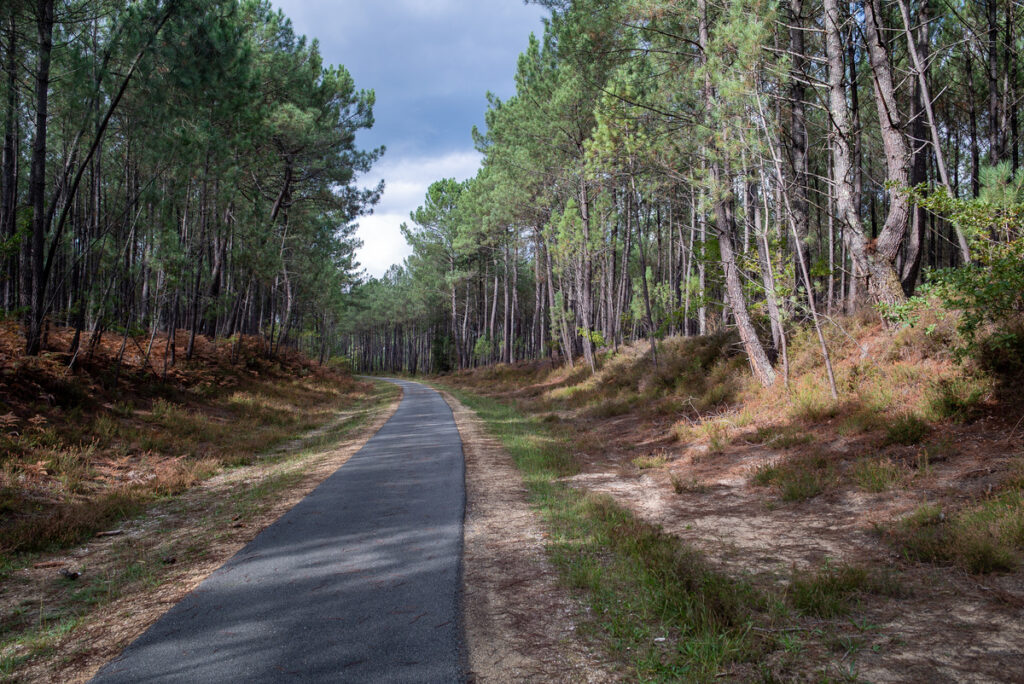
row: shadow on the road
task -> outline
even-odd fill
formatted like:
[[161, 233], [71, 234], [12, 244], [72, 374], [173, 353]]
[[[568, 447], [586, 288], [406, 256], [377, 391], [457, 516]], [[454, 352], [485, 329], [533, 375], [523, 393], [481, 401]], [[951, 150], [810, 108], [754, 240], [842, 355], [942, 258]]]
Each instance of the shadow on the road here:
[[457, 605], [464, 499], [461, 443], [449, 408], [435, 392], [406, 386], [406, 396], [393, 418], [347, 464], [202, 583], [96, 677], [96, 682], [185, 681], [456, 681], [463, 679], [461, 632]]

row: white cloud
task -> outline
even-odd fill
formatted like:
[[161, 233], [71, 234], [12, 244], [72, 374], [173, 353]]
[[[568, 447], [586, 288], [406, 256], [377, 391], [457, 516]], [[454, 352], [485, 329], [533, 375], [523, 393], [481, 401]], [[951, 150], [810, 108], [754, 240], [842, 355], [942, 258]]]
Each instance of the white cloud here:
[[363, 246], [357, 253], [357, 258], [369, 276], [380, 277], [392, 264], [401, 263], [412, 251], [401, 234], [399, 227], [403, 221], [408, 219], [405, 215], [396, 213], [376, 213], [359, 220], [357, 235], [363, 242]]
[[379, 277], [393, 264], [401, 263], [411, 252], [399, 229], [401, 223], [409, 221], [409, 214], [422, 204], [430, 184], [443, 178], [454, 178], [460, 181], [475, 175], [482, 157], [474, 150], [461, 150], [437, 156], [385, 159], [373, 169], [365, 180], [368, 182], [378, 178], [385, 179], [385, 192], [373, 215], [360, 219], [357, 234], [364, 241], [357, 257], [370, 276]]
[[296, 32], [318, 38], [325, 62], [347, 66], [359, 88], [373, 89], [376, 94], [375, 127], [359, 133], [358, 144], [365, 149], [386, 144], [389, 153], [360, 183], [370, 187], [383, 177], [387, 188], [373, 215], [360, 219], [358, 234], [365, 244], [357, 256], [370, 276], [379, 276], [410, 253], [398, 228], [422, 202], [429, 184], [448, 176], [461, 180], [475, 175], [481, 156], [471, 149], [470, 130], [474, 124], [482, 126], [486, 108], [485, 93], [491, 91], [504, 98], [514, 93], [515, 58], [526, 46], [529, 32], [542, 32], [541, 17], [548, 13], [541, 7], [516, 0], [272, 0], [293, 20]]

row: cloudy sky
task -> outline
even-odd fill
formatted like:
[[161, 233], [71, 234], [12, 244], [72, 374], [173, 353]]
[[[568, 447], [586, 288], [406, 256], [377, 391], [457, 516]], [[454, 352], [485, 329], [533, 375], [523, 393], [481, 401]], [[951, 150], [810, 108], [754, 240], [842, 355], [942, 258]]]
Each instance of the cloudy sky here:
[[380, 276], [391, 264], [400, 262], [409, 253], [398, 227], [419, 206], [430, 183], [444, 177], [466, 178], [475, 175], [481, 156], [474, 150], [470, 131], [474, 124], [482, 128], [488, 90], [504, 98], [514, 93], [514, 71], [518, 54], [525, 48], [530, 32], [541, 33], [543, 10], [520, 0], [273, 0], [293, 22], [296, 32], [319, 39], [325, 62], [346, 65], [358, 86], [376, 92], [375, 127], [357, 138], [364, 148], [385, 145], [388, 152], [365, 180], [370, 187], [383, 177], [386, 185], [385, 195], [372, 216], [361, 218], [359, 234], [365, 244], [358, 257], [369, 275]]

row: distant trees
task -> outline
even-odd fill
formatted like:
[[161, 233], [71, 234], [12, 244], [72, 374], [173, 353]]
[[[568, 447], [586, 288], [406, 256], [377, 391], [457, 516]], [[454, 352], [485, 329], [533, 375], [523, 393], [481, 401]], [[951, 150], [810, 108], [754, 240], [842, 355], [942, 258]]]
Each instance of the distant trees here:
[[[324, 67], [318, 51], [262, 0], [7, 0], [0, 9], [0, 262], [3, 311], [24, 321], [29, 354], [43, 348], [49, 320], [76, 328], [71, 354], [83, 353], [107, 331], [187, 333], [189, 355], [197, 335], [262, 335], [268, 352], [299, 343], [323, 359], [342, 353], [362, 370], [440, 370], [539, 357], [596, 367], [600, 349], [647, 337], [656, 364], [658, 337], [736, 327], [755, 376], [766, 385], [787, 369], [787, 334], [802, 320], [821, 328], [832, 313], [873, 305], [886, 321], [899, 320], [920, 286], [1016, 279], [1019, 224], [996, 228], [1017, 209], [991, 213], [990, 189], [1019, 178], [1022, 9], [1014, 2], [951, 0], [546, 0], [552, 14], [542, 36], [531, 36], [516, 68], [516, 93], [505, 101], [490, 96], [484, 131], [473, 131], [484, 162], [476, 178], [437, 181], [403, 230], [414, 255], [380, 279], [357, 283], [352, 222], [375, 202], [382, 188], [360, 189], [356, 182], [382, 152], [357, 150], [354, 134], [372, 124], [373, 92], [359, 91], [344, 68]], [[1002, 311], [1017, 307], [1012, 288], [964, 300], [948, 285], [948, 301], [989, 301]]]
[[355, 132], [372, 125], [373, 92], [358, 90], [344, 67], [324, 67], [316, 44], [295, 35], [288, 20], [263, 0], [140, 0], [123, 4], [100, 0], [15, 0], [3, 3], [0, 32], [3, 156], [0, 166], [0, 294], [4, 311], [25, 320], [26, 352], [37, 354], [45, 343], [47, 320], [76, 327], [73, 354], [88, 330], [92, 344], [107, 330], [189, 332], [188, 355], [198, 334], [230, 336], [240, 332], [263, 335], [269, 351], [312, 334], [326, 353], [345, 308], [344, 293], [355, 283], [353, 221], [375, 203], [381, 188], [362, 190], [355, 183], [382, 151], [361, 151], [355, 147]]
[[[385, 358], [364, 332], [380, 326], [387, 309], [371, 307], [349, 322], [343, 340], [370, 368], [421, 370], [441, 367], [431, 353], [452, 353], [441, 365], [467, 366], [551, 355], [570, 365], [575, 354], [594, 364], [595, 348], [649, 336], [657, 364], [655, 339], [666, 334], [695, 334], [723, 325], [737, 327], [756, 378], [769, 385], [785, 366], [787, 327], [803, 319], [827, 326], [822, 316], [868, 304], [892, 321], [921, 282], [955, 282], [938, 270], [970, 264], [973, 275], [994, 252], [964, 215], [965, 207], [927, 199], [936, 187], [954, 200], [968, 202], [980, 192], [985, 167], [1005, 160], [1010, 176], [1018, 169], [1022, 10], [1014, 3], [916, 0], [616, 0], [543, 2], [553, 13], [542, 38], [531, 37], [518, 63], [515, 95], [504, 102], [491, 97], [486, 131], [475, 133], [484, 168], [459, 193], [441, 251], [411, 234], [414, 254], [403, 267], [363, 288], [379, 297], [398, 288], [419, 303], [402, 325], [421, 337], [417, 354]], [[443, 303], [412, 295], [428, 273], [449, 273]], [[1016, 227], [995, 240], [1008, 246], [1020, 232]]]

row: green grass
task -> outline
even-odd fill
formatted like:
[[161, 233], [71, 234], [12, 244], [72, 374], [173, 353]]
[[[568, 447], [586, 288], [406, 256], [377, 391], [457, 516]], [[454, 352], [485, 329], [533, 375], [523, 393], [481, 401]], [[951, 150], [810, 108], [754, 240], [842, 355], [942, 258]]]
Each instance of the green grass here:
[[129, 541], [118, 544], [118, 561], [109, 571], [97, 574], [86, 571], [80, 581], [58, 580], [64, 589], [61, 596], [47, 604], [41, 602], [30, 606], [23, 606], [6, 616], [5, 624], [0, 629], [0, 676], [7, 677], [14, 675], [19, 667], [37, 658], [51, 655], [57, 651], [65, 638], [86, 621], [90, 611], [99, 609], [136, 588], [142, 586], [157, 586], [160, 580], [161, 564], [158, 555], [152, 552], [140, 553]]
[[698, 433], [706, 437], [708, 444], [708, 454], [717, 454], [722, 452], [731, 442], [729, 431], [729, 426], [726, 422], [718, 420], [710, 420], [701, 423], [697, 429]]
[[891, 444], [914, 445], [919, 444], [930, 431], [930, 426], [921, 418], [915, 414], [907, 412], [899, 414], [885, 425], [886, 437], [886, 443]]
[[804, 615], [821, 618], [836, 618], [847, 614], [853, 610], [858, 596], [869, 594], [892, 597], [904, 597], [908, 594], [896, 575], [885, 571], [873, 570], [860, 566], [834, 562], [827, 558], [820, 567], [802, 573], [794, 570], [787, 591], [788, 600], [797, 611]]
[[5, 650], [0, 656], [0, 675], [6, 679], [15, 673], [18, 667], [34, 658], [47, 655], [53, 652], [63, 638], [81, 624], [81, 619], [74, 616], [66, 616], [57, 619], [26, 634], [11, 644], [17, 651], [9, 653]]
[[666, 464], [668, 460], [666, 456], [651, 454], [653, 455], [639, 456], [633, 459], [632, 460], [632, 464], [640, 469], [660, 468]]
[[699, 482], [696, 478], [692, 478], [688, 481], [683, 480], [675, 475], [671, 475], [671, 482], [673, 489], [676, 494], [691, 493], [697, 493], [702, 494], [710, 491], [710, 487], [703, 483]]
[[829, 458], [823, 454], [812, 454], [760, 464], [755, 470], [751, 479], [754, 484], [762, 486], [774, 486], [778, 491], [783, 501], [793, 502], [804, 501], [815, 497], [822, 493], [834, 483], [835, 473]]
[[832, 398], [824, 387], [812, 381], [806, 381], [793, 389], [791, 400], [791, 410], [793, 417], [811, 423], [819, 423], [834, 417], [840, 413], [840, 406], [837, 401]]
[[809, 443], [815, 438], [802, 427], [791, 425], [780, 425], [778, 426], [766, 426], [758, 427], [755, 433], [746, 437], [747, 441], [754, 444], [759, 444], [775, 448], [788, 448]]
[[859, 487], [870, 492], [878, 493], [886, 491], [899, 485], [903, 480], [904, 471], [900, 467], [887, 458], [883, 457], [867, 458], [860, 461], [855, 464], [852, 471], [853, 478]]
[[849, 613], [851, 597], [868, 583], [868, 574], [865, 569], [847, 565], [836, 565], [827, 560], [823, 566], [816, 571], [802, 575], [794, 574], [789, 587], [789, 600], [800, 613], [817, 617], [830, 618]]
[[538, 419], [525, 416], [500, 401], [455, 391], [456, 398], [475, 411], [514, 457], [529, 491], [530, 498], [550, 530], [548, 551], [564, 582], [581, 593], [590, 606], [592, 619], [587, 626], [618, 660], [628, 663], [642, 681], [711, 681], [733, 663], [751, 661], [765, 645], [750, 630], [766, 600], [747, 582], [730, 578], [710, 568], [701, 555], [661, 529], [641, 521], [607, 497], [582, 493], [557, 480], [578, 470], [567, 446], [568, 435], [559, 433]]
[[872, 433], [882, 428], [884, 423], [884, 416], [878, 411], [866, 406], [860, 406], [853, 409], [846, 415], [842, 419], [838, 427], [838, 432], [843, 435], [848, 435]]
[[935, 504], [923, 504], [911, 514], [885, 530], [886, 535], [911, 559], [926, 562], [951, 563], [977, 574], [1014, 570], [1019, 566], [1024, 548], [1024, 492], [1018, 487], [1012, 487], [985, 500], [948, 514]]

